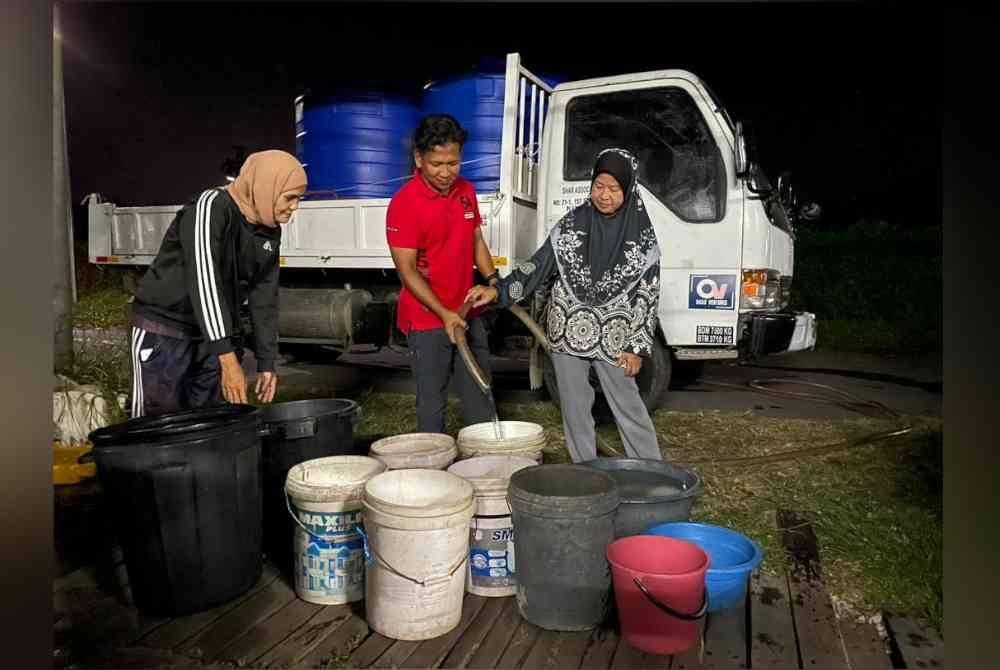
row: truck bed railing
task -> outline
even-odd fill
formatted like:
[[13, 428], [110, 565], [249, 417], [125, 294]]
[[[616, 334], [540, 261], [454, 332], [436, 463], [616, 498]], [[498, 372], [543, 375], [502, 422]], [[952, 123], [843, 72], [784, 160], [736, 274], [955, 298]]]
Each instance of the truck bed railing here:
[[513, 143], [503, 142], [501, 161], [500, 188], [502, 193], [511, 193], [514, 197], [533, 202], [537, 200], [538, 161], [544, 128], [544, 123], [552, 88], [520, 64], [520, 55], [516, 53], [507, 55], [505, 81], [506, 87], [504, 99], [505, 108], [503, 137], [514, 139]]

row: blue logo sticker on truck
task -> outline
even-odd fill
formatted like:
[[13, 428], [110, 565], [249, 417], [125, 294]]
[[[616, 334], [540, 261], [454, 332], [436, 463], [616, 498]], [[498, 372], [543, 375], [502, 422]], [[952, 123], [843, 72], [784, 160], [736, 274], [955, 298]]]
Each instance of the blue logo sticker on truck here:
[[736, 275], [691, 274], [689, 285], [689, 309], [719, 309], [731, 310], [735, 308], [734, 296], [737, 282]]

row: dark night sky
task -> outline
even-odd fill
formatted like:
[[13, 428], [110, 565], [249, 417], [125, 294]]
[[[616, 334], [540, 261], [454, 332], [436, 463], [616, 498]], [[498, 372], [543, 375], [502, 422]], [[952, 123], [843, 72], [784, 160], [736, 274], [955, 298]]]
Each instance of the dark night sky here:
[[[735, 118], [749, 121], [757, 130], [762, 164], [770, 174], [791, 169], [797, 183], [825, 207], [827, 225], [841, 228], [868, 214], [902, 225], [926, 225], [940, 221], [940, 108], [948, 89], [942, 85], [936, 11], [879, 4], [787, 3], [683, 6], [675, 4], [425, 4], [72, 4], [62, 6], [68, 134], [74, 200], [96, 190], [122, 205], [180, 204], [205, 186], [221, 183], [220, 165], [235, 146], [293, 149], [293, 97], [309, 86], [411, 85], [474, 65], [479, 58], [519, 50], [528, 69], [576, 78], [676, 67], [692, 70], [712, 87]], [[86, 221], [77, 213], [76, 229], [82, 233]]]

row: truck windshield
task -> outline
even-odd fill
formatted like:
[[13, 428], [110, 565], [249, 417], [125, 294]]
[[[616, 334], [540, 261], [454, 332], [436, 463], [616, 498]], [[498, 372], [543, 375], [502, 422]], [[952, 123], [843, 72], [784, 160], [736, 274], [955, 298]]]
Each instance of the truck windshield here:
[[619, 147], [633, 152], [640, 161], [639, 181], [682, 220], [694, 223], [719, 222], [724, 217], [726, 181], [722, 156], [695, 102], [687, 92], [677, 87], [662, 87], [582, 96], [570, 100], [567, 109], [567, 125], [564, 167], [564, 179], [568, 181], [589, 181], [595, 155], [604, 148]]

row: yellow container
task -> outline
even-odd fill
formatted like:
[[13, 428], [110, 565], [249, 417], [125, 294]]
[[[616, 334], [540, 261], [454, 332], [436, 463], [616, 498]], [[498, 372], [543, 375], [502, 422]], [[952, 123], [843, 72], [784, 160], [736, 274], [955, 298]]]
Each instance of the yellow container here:
[[77, 484], [86, 479], [96, 475], [96, 463], [79, 463], [78, 458], [92, 449], [92, 444], [88, 442], [81, 445], [67, 445], [57, 441], [53, 441], [53, 484], [58, 485], [66, 485]]

